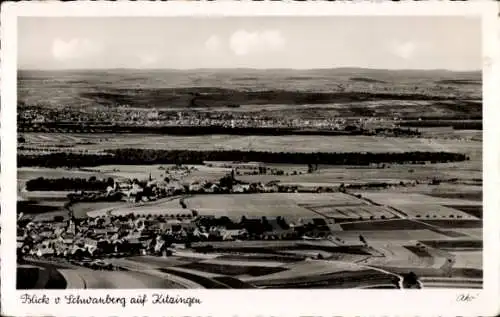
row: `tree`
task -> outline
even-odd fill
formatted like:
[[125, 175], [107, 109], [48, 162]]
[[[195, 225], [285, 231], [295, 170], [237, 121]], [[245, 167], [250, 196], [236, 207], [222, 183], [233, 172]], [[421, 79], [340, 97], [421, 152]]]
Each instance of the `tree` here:
[[409, 272], [408, 274], [403, 275], [403, 288], [420, 288], [420, 285], [418, 276], [413, 272]]
[[180, 204], [183, 209], [186, 209], [187, 207], [186, 203], [185, 203], [183, 198], [182, 197], [179, 201]]
[[345, 185], [344, 183], [341, 183], [339, 187], [339, 192], [341, 192], [345, 193], [346, 190]]
[[359, 237], [359, 240], [365, 245], [367, 245], [367, 241], [365, 239], [361, 234]]

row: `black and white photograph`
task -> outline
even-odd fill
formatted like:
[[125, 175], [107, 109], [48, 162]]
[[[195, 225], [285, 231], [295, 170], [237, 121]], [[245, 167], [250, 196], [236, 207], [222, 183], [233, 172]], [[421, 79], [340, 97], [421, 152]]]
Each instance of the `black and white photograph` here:
[[405, 289], [450, 288], [481, 289], [483, 284], [482, 67], [481, 18], [457, 16], [422, 16], [250, 17], [26, 17], [18, 18], [17, 111], [17, 289]]

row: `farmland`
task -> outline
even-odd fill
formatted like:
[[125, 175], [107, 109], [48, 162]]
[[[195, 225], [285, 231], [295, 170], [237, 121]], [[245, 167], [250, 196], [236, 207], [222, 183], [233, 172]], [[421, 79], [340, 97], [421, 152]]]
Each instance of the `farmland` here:
[[108, 209], [103, 210], [100, 212], [95, 210], [95, 215], [101, 214], [105, 214], [109, 213], [116, 216], [121, 215], [126, 215], [132, 213], [139, 215], [180, 215], [191, 215], [190, 210], [182, 209], [179, 202], [179, 199], [175, 199], [173, 200], [168, 200], [164, 202], [160, 201], [146, 204], [138, 205], [122, 205], [118, 208]]
[[[382, 102], [377, 112], [392, 115], [402, 113], [425, 113], [429, 116], [442, 116], [468, 112], [467, 107], [454, 108], [444, 101], [449, 100], [476, 100], [481, 98], [481, 72], [413, 71], [397, 71], [351, 68], [317, 70], [256, 70], [252, 69], [179, 71], [175, 70], [117, 70], [95, 71], [20, 71], [19, 76], [19, 103], [29, 105], [38, 103], [53, 107], [60, 107], [68, 104], [75, 108], [99, 104], [110, 107], [127, 103], [134, 107], [140, 108], [152, 103], [160, 104], [165, 108], [181, 109], [186, 108], [193, 93], [203, 94], [200, 101], [204, 108], [214, 109], [236, 103], [243, 106], [276, 105], [283, 105], [287, 108], [296, 104], [342, 104], [348, 102], [350, 106], [356, 102], [356, 96], [364, 92], [368, 100], [375, 104], [378, 100], [390, 101], [395, 99], [394, 103]], [[361, 103], [358, 107], [338, 107], [347, 114], [353, 116], [360, 116], [356, 109], [368, 109], [369, 105]], [[404, 102], [413, 107], [399, 107]], [[257, 107], [256, 111], [263, 111]], [[370, 89], [366, 91], [368, 84]]]
[[243, 136], [221, 135], [197, 136], [179, 136], [108, 134], [91, 134], [23, 133], [26, 145], [48, 146], [58, 144], [73, 146], [83, 151], [131, 148], [156, 149], [177, 149], [182, 150], [187, 149], [210, 150], [243, 150], [289, 152], [355, 152], [359, 151], [379, 153], [392, 152], [421, 151], [446, 151], [464, 153], [471, 155], [480, 155], [482, 148], [482, 143], [477, 141], [464, 141], [452, 139], [405, 138], [364, 136], [337, 136], [333, 138], [328, 136]]
[[300, 207], [300, 204], [329, 202], [328, 201], [338, 202], [347, 201], [348, 204], [351, 200], [350, 197], [335, 199], [335, 197], [329, 197], [326, 195], [301, 195], [299, 194], [285, 195], [263, 194], [259, 195], [243, 195], [229, 195], [225, 196], [219, 195], [211, 195], [197, 196], [187, 199], [186, 203], [189, 209], [195, 209], [201, 214], [223, 216], [227, 216], [238, 220], [243, 216], [250, 216], [259, 217], [263, 216], [270, 217], [282, 216], [292, 219], [297, 220], [302, 217], [313, 217], [314, 213], [304, 207]]
[[[480, 279], [482, 274], [482, 180], [481, 81], [478, 73], [357, 71], [345, 70], [317, 71], [224, 71], [174, 72], [110, 71], [104, 75], [98, 72], [21, 72], [19, 78], [19, 107], [24, 126], [19, 134], [18, 209], [33, 221], [44, 221], [43, 230], [56, 220], [54, 216], [73, 217], [89, 228], [84, 238], [111, 239], [118, 226], [137, 247], [136, 220], [141, 219], [148, 227], [138, 253], [115, 251], [101, 256], [124, 272], [96, 272], [81, 269], [57, 268], [70, 285], [86, 283], [88, 287], [235, 288], [343, 288], [398, 287], [394, 281], [413, 271], [430, 287], [450, 276], [466, 286], [470, 278]], [[32, 192], [26, 188], [26, 181], [41, 177], [53, 179], [72, 178], [112, 180], [97, 190], [84, 188], [89, 197], [120, 195], [116, 201], [84, 199], [69, 202], [68, 194], [79, 196], [77, 186], [65, 191], [41, 190]], [[252, 128], [282, 128], [297, 124], [326, 126], [339, 135], [237, 135], [238, 122], [232, 116], [252, 122]], [[231, 134], [175, 135], [141, 132], [140, 127], [167, 124], [184, 129], [213, 122], [226, 121], [221, 129], [234, 129]], [[403, 135], [343, 135], [346, 126], [374, 131], [409, 126], [418, 128], [418, 133]], [[108, 127], [134, 127], [134, 133], [109, 133], [85, 128], [83, 122]], [[165, 250], [151, 251], [150, 243], [164, 238]], [[51, 124], [71, 127], [72, 131], [43, 129]], [[105, 227], [95, 217], [112, 219]], [[204, 161], [224, 163], [212, 165]]]

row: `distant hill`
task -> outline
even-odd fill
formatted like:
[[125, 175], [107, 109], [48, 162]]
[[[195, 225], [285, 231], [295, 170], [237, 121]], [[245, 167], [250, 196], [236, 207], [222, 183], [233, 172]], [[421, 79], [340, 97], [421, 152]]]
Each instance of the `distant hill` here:
[[419, 101], [481, 100], [481, 72], [454, 72], [443, 70], [389, 70], [350, 68], [297, 70], [291, 69], [207, 69], [185, 70], [146, 70], [124, 69], [96, 70], [68, 70], [56, 71], [22, 70], [18, 71], [18, 100], [20, 105], [40, 105], [49, 107], [68, 106], [82, 107], [99, 105], [110, 106], [129, 105], [135, 107], [175, 108], [192, 107], [217, 107], [247, 105], [286, 104], [297, 105], [306, 104], [330, 104], [388, 100]]

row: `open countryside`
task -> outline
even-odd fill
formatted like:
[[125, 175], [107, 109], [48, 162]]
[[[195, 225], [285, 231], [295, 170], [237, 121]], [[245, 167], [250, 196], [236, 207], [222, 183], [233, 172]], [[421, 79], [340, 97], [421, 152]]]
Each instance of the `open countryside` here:
[[363, 288], [367, 289], [428, 288], [482, 288], [482, 145], [480, 72], [382, 71], [341, 69], [328, 71], [266, 71], [250, 70], [187, 72], [150, 71], [21, 72], [19, 80], [18, 193], [18, 289], [141, 288]]

